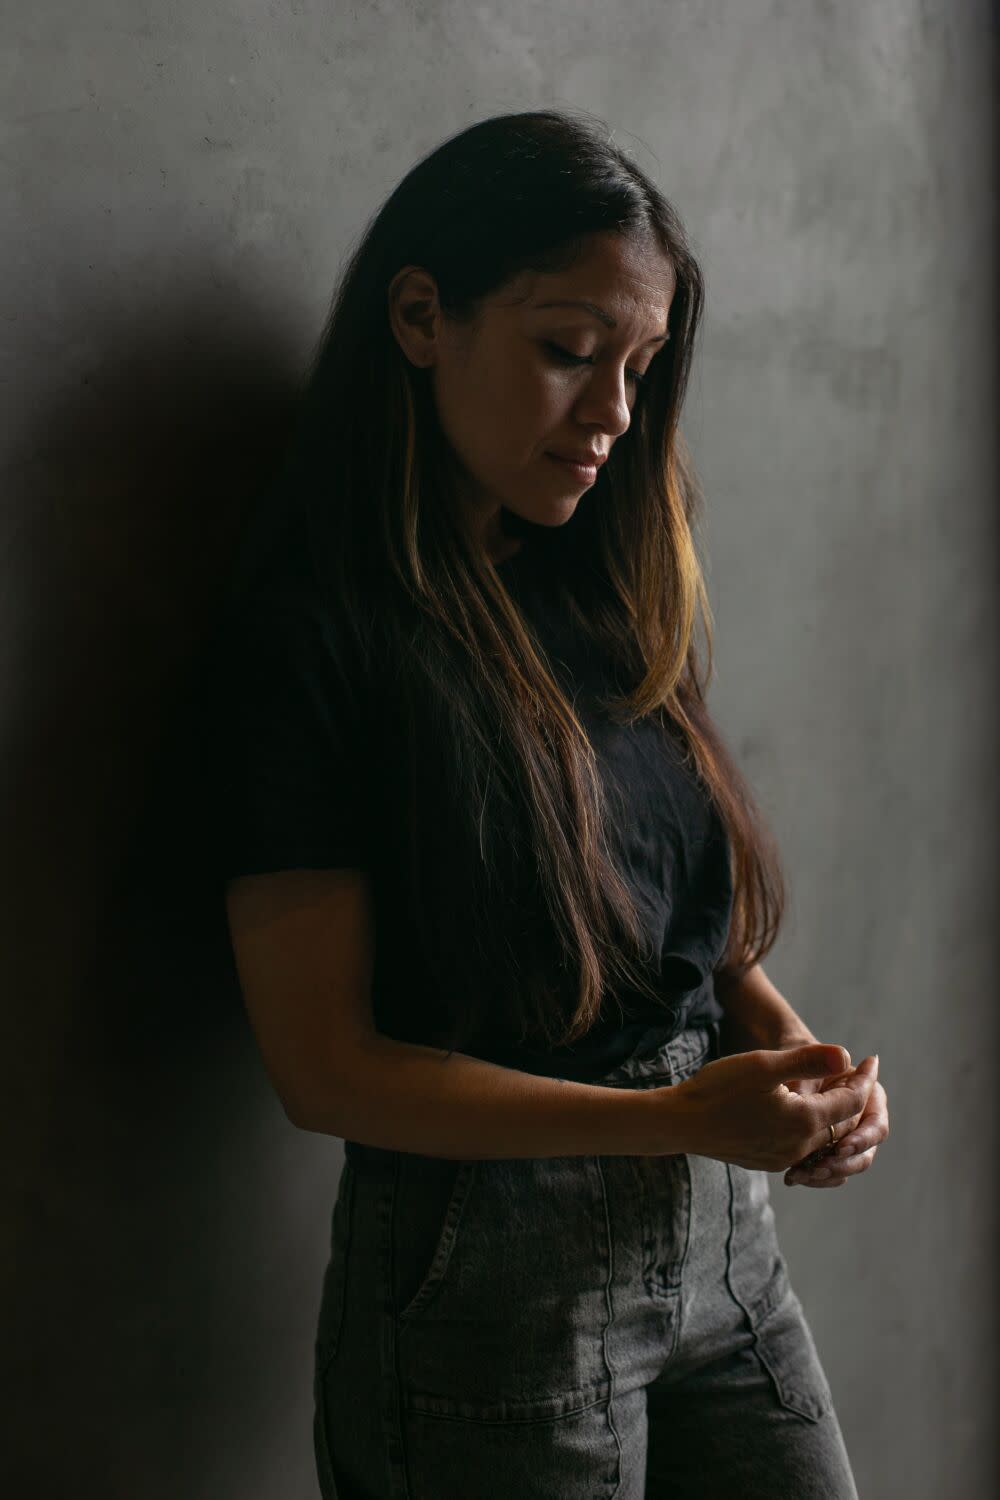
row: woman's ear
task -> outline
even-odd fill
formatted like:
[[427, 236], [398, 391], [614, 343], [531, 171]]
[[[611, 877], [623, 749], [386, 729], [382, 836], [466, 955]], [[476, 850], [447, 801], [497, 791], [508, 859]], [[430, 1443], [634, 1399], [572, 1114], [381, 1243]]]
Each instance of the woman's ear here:
[[393, 276], [388, 289], [388, 315], [393, 334], [409, 361], [419, 367], [429, 367], [436, 362], [441, 331], [442, 317], [435, 278], [419, 266], [405, 266]]

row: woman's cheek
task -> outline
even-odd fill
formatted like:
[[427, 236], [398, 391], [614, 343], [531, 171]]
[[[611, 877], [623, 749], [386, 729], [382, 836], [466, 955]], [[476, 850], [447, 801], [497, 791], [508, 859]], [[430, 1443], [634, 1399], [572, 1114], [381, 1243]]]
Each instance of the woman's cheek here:
[[565, 377], [558, 372], [548, 372], [535, 381], [533, 385], [522, 389], [526, 399], [526, 418], [544, 433], [553, 432], [565, 437], [572, 413], [574, 401], [574, 390]]

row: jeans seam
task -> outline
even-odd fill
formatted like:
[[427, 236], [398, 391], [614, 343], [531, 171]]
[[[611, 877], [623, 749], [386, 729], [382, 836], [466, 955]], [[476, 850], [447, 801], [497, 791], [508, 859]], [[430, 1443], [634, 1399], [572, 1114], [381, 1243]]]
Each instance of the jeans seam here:
[[726, 1280], [731, 1296], [743, 1312], [751, 1335], [753, 1354], [771, 1381], [778, 1400], [786, 1411], [793, 1411], [809, 1420], [815, 1420], [821, 1412], [821, 1403], [815, 1402], [808, 1392], [800, 1391], [793, 1382], [784, 1378], [766, 1353], [761, 1330], [787, 1295], [787, 1291], [770, 1306], [768, 1300], [772, 1293], [766, 1291], [760, 1299], [749, 1306], [736, 1292], [732, 1280], [733, 1246], [736, 1225], [735, 1202], [735, 1189], [732, 1164], [726, 1163], [726, 1169], [729, 1186], [729, 1230], [726, 1247]]
[[612, 1224], [608, 1200], [607, 1183], [601, 1158], [595, 1155], [594, 1160], [599, 1177], [608, 1255], [608, 1267], [605, 1288], [605, 1302], [607, 1315], [602, 1332], [602, 1352], [609, 1383], [607, 1409], [608, 1423], [616, 1444], [617, 1454], [617, 1479], [614, 1494], [618, 1493], [621, 1487], [623, 1468], [623, 1451], [621, 1438], [616, 1426], [614, 1417], [615, 1385], [615, 1373], [609, 1345], [609, 1335], [614, 1322], [613, 1299], [613, 1286], [615, 1267], [614, 1242], [614, 1228]]
[[431, 1258], [419, 1286], [405, 1304], [395, 1308], [395, 1314], [400, 1326], [408, 1325], [417, 1320], [432, 1300], [441, 1293], [458, 1240], [467, 1202], [478, 1177], [478, 1162], [472, 1158], [458, 1161], [445, 1210], [438, 1228], [438, 1234]]
[[685, 1217], [685, 1236], [683, 1250], [680, 1257], [676, 1275], [677, 1297], [677, 1310], [673, 1340], [667, 1356], [668, 1361], [679, 1346], [684, 1315], [683, 1273], [687, 1260], [690, 1245], [693, 1204], [693, 1188], [690, 1159], [687, 1154], [681, 1153], [679, 1157], [687, 1180], [687, 1199]]
[[317, 1460], [317, 1475], [319, 1482], [322, 1500], [339, 1500], [339, 1493], [332, 1467], [332, 1457], [330, 1449], [323, 1380], [318, 1368], [314, 1377], [314, 1442]]
[[356, 1175], [352, 1164], [345, 1159], [342, 1170], [344, 1190], [341, 1200], [343, 1212], [339, 1244], [331, 1244], [331, 1254], [340, 1253], [341, 1261], [333, 1285], [335, 1296], [332, 1321], [323, 1341], [316, 1346], [316, 1361], [320, 1376], [324, 1375], [336, 1357], [340, 1346], [347, 1304], [349, 1259], [354, 1228], [355, 1196], [357, 1189]]
[[393, 1244], [393, 1227], [398, 1181], [401, 1166], [400, 1152], [392, 1153], [391, 1172], [378, 1201], [380, 1262], [383, 1304], [381, 1322], [381, 1420], [385, 1441], [385, 1452], [390, 1492], [396, 1500], [411, 1500], [411, 1486], [406, 1450], [402, 1386], [398, 1355], [398, 1334], [393, 1297], [394, 1275]]
[[735, 1196], [735, 1187], [733, 1179], [733, 1167], [731, 1163], [725, 1163], [729, 1191], [728, 1214], [728, 1231], [726, 1245], [726, 1283], [731, 1296], [743, 1313], [752, 1336], [755, 1352], [759, 1343], [756, 1325], [750, 1309], [734, 1288], [732, 1275], [733, 1259], [733, 1245], [736, 1229]]

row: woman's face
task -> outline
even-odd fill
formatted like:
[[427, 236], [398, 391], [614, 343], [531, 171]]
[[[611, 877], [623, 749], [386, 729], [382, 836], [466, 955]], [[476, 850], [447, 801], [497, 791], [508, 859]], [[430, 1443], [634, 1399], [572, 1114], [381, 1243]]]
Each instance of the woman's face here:
[[[642, 377], [664, 343], [675, 282], [672, 267], [655, 242], [636, 242], [615, 234], [594, 235], [572, 269], [556, 273], [524, 273], [485, 300], [473, 324], [454, 323], [439, 313], [434, 280], [422, 271], [401, 286], [397, 336], [414, 361], [431, 366], [432, 388], [441, 426], [456, 459], [460, 496], [472, 507], [474, 524], [494, 551], [501, 506], [536, 524], [557, 526], [566, 522], [596, 477], [596, 467], [575, 468], [565, 460], [580, 459], [591, 465], [605, 461], [615, 441], [627, 432]], [[410, 297], [410, 322], [404, 307]]]

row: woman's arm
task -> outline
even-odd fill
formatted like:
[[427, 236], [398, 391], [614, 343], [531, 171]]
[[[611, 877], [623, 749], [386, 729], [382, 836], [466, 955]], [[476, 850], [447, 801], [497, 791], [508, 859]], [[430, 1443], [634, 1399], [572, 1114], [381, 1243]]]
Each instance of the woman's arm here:
[[375, 917], [368, 876], [353, 869], [297, 870], [238, 877], [228, 884], [226, 902], [235, 961], [246, 1009], [267, 1071], [290, 1121], [302, 1129], [378, 1146], [455, 1159], [584, 1155], [671, 1154], [687, 1149], [675, 1089], [619, 1089], [532, 1075], [457, 1052], [388, 1037], [375, 1030], [371, 992], [374, 965]]
[[457, 1159], [564, 1156], [705, 1154], [767, 1170], [781, 1170], [829, 1140], [829, 1126], [855, 1114], [871, 1088], [868, 1079], [795, 1104], [779, 1086], [789, 1077], [825, 1076], [843, 1057], [842, 1049], [815, 1047], [714, 1062], [680, 1084], [641, 1089], [619, 1088], [537, 1076], [458, 1052], [392, 1039], [375, 1028], [371, 987], [375, 955], [375, 918], [369, 878], [361, 869], [297, 869], [235, 878], [227, 884], [226, 901], [235, 961], [247, 1013], [268, 1073], [289, 1119], [300, 1128], [387, 1149]]
[[756, 1048], [777, 1049], [792, 1045], [814, 1043], [818, 1040], [806, 1024], [766, 975], [760, 965], [756, 963], [742, 978], [717, 974], [715, 980], [716, 997], [726, 1014], [724, 1029], [727, 1051], [748, 1050]]

